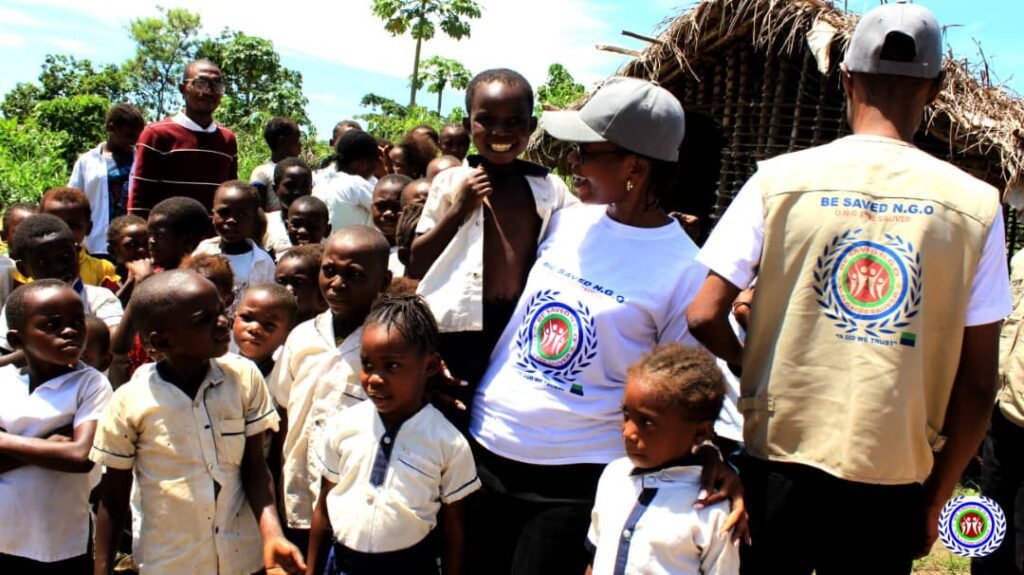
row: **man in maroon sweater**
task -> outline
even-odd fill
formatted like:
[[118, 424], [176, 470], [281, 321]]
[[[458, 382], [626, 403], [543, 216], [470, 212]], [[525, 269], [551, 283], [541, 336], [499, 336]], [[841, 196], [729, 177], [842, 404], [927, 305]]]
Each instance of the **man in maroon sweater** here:
[[212, 115], [219, 105], [225, 86], [218, 65], [207, 60], [196, 60], [187, 66], [179, 88], [185, 102], [185, 110], [169, 118], [148, 125], [139, 136], [127, 207], [131, 213], [145, 217], [156, 203], [173, 196], [186, 196], [197, 200], [210, 211], [215, 190], [222, 182], [237, 179], [237, 144], [235, 136], [231, 131], [214, 123]]

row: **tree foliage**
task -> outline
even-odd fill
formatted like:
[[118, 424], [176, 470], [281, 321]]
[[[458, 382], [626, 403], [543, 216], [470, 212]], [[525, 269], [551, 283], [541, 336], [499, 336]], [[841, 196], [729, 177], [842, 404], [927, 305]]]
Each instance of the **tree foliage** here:
[[35, 109], [34, 118], [39, 126], [53, 132], [62, 132], [65, 136], [63, 142], [65, 148], [60, 155], [70, 167], [80, 153], [94, 146], [105, 138], [104, 120], [111, 103], [103, 96], [92, 94], [56, 98], [40, 102]]
[[387, 139], [395, 143], [399, 142], [411, 129], [419, 125], [424, 124], [432, 126], [439, 131], [444, 124], [461, 122], [464, 115], [463, 110], [459, 107], [454, 108], [448, 116], [443, 116], [422, 106], [404, 106], [388, 98], [371, 93], [365, 95], [362, 99], [360, 105], [371, 110], [356, 117], [365, 123], [365, 129], [369, 132], [378, 137]]
[[136, 44], [135, 56], [125, 64], [125, 72], [131, 85], [131, 89], [137, 103], [153, 112], [157, 118], [165, 117], [179, 100], [178, 85], [182, 78], [185, 66], [193, 59], [199, 44], [200, 15], [180, 8], [167, 9], [160, 6], [161, 17], [144, 17], [133, 20], [129, 27], [129, 35]]
[[547, 79], [544, 84], [537, 88], [538, 113], [545, 107], [556, 109], [563, 109], [579, 99], [586, 95], [586, 88], [581, 84], [576, 82], [572, 75], [561, 64], [555, 63], [549, 66]]
[[102, 97], [111, 102], [121, 100], [127, 96], [128, 88], [127, 82], [122, 70], [117, 65], [107, 65], [95, 70], [91, 61], [87, 59], [78, 59], [73, 56], [49, 54], [45, 57], [38, 80], [40, 84], [19, 83], [5, 96], [0, 108], [5, 117], [25, 120], [33, 114], [40, 103], [54, 99], [93, 95]]
[[[480, 18], [481, 12], [479, 5], [473, 0], [374, 0], [372, 12], [384, 22], [385, 29], [394, 36], [400, 36], [409, 32], [416, 41], [412, 78], [418, 78], [422, 43], [431, 40], [439, 27], [446, 36], [458, 40], [470, 36], [471, 29], [469, 20]], [[409, 108], [416, 106], [416, 82], [412, 83]]]
[[14, 118], [0, 119], [0, 196], [5, 204], [21, 201], [35, 202], [48, 189], [66, 184], [69, 174], [69, 168], [61, 154], [67, 149], [64, 132], [54, 132], [41, 127], [32, 119], [20, 122]]
[[463, 90], [467, 88], [472, 77], [470, 71], [458, 61], [438, 56], [434, 56], [423, 62], [418, 78], [413, 79], [414, 89], [419, 90], [425, 85], [429, 92], [437, 94], [437, 114], [441, 115], [443, 91], [448, 88]]

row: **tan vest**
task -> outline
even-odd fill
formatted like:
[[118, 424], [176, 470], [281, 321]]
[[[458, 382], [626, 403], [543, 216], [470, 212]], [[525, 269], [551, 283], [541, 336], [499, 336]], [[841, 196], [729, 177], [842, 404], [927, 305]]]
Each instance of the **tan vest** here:
[[1000, 336], [1000, 378], [1002, 386], [998, 399], [1000, 410], [1007, 419], [1019, 426], [1024, 427], [1024, 345], [1021, 341], [1021, 337], [1024, 333], [1024, 322], [1021, 321], [1024, 315], [1024, 250], [1020, 250], [1011, 261], [1010, 285], [1014, 312], [1004, 321]]
[[758, 172], [765, 209], [764, 242], [745, 353], [740, 405], [745, 417], [745, 440], [751, 453], [761, 458], [811, 465], [843, 479], [875, 484], [900, 484], [924, 481], [933, 465], [932, 449], [941, 448], [943, 420], [957, 367], [971, 285], [989, 229], [1000, 210], [995, 189], [905, 143], [880, 137], [851, 136], [826, 145], [761, 162]]

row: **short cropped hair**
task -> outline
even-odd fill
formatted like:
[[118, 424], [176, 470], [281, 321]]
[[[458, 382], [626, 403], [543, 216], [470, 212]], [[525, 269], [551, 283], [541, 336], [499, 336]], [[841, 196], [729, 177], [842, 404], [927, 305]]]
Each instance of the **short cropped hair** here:
[[261, 208], [261, 199], [259, 191], [250, 183], [246, 181], [237, 179], [223, 182], [216, 190], [214, 196], [222, 190], [233, 189], [237, 189], [247, 193], [247, 195], [252, 202], [255, 210]]
[[410, 132], [406, 135], [398, 146], [405, 154], [405, 162], [411, 166], [417, 178], [422, 177], [425, 175], [429, 163], [438, 156], [439, 150], [438, 146], [428, 137]]
[[294, 207], [296, 208], [309, 209], [311, 212], [322, 215], [324, 218], [329, 220], [330, 214], [328, 206], [321, 199], [311, 195], [302, 196], [293, 201], [289, 208], [289, 210]]
[[282, 138], [294, 134], [299, 134], [300, 130], [296, 122], [290, 118], [277, 116], [272, 118], [266, 125], [263, 131], [263, 137], [269, 148], [274, 150]]
[[24, 259], [26, 250], [30, 249], [33, 242], [50, 237], [59, 240], [66, 240], [74, 245], [74, 237], [70, 228], [63, 220], [51, 214], [35, 214], [24, 220], [18, 227], [10, 247], [10, 256], [16, 260]]
[[145, 127], [145, 120], [143, 114], [136, 106], [125, 103], [119, 103], [112, 106], [108, 111], [105, 118], [104, 126], [113, 128], [126, 127], [141, 129]]
[[378, 184], [399, 184], [404, 189], [405, 186], [413, 182], [414, 179], [402, 174], [388, 174], [378, 180]]
[[417, 295], [383, 295], [375, 303], [364, 322], [364, 326], [375, 325], [397, 330], [404, 342], [415, 347], [424, 352], [437, 352], [439, 345], [439, 331], [436, 321], [425, 299]]
[[299, 260], [305, 266], [310, 266], [314, 269], [318, 269], [322, 261], [325, 248], [323, 244], [318, 243], [296, 246], [291, 248], [282, 255], [279, 259], [279, 263], [289, 259], [294, 259]]
[[517, 72], [504, 68], [484, 70], [472, 78], [465, 92], [465, 107], [468, 115], [472, 113], [472, 103], [475, 92], [478, 85], [498, 82], [513, 88], [518, 88], [522, 90], [527, 98], [528, 109], [532, 112], [534, 107], [534, 96], [532, 87], [526, 78]]
[[129, 226], [139, 225], [146, 229], [147, 223], [142, 217], [129, 214], [117, 217], [110, 222], [106, 236], [109, 243], [114, 243]]
[[203, 254], [189, 257], [182, 262], [181, 267], [195, 272], [213, 283], [217, 288], [219, 292], [227, 292], [234, 289], [234, 274], [228, 259], [220, 254]]
[[2, 221], [3, 229], [8, 231], [10, 227], [10, 219], [16, 211], [21, 211], [26, 212], [32, 215], [39, 213], [39, 205], [34, 203], [18, 202], [8, 206], [4, 212]]
[[40, 201], [40, 206], [41, 210], [47, 203], [53, 202], [61, 204], [68, 204], [85, 209], [91, 216], [91, 206], [88, 198], [82, 190], [76, 188], [66, 187], [59, 187], [48, 190], [42, 197]]
[[274, 302], [284, 306], [289, 327], [293, 327], [298, 317], [298, 301], [294, 294], [285, 287], [276, 283], [261, 283], [249, 286], [246, 292], [246, 295], [257, 292], [265, 292]]
[[276, 188], [280, 183], [286, 171], [293, 168], [297, 167], [312, 174], [312, 171], [307, 163], [303, 159], [296, 157], [290, 157], [282, 160], [275, 165], [273, 176], [273, 187]]
[[342, 171], [352, 163], [364, 159], [373, 159], [378, 157], [379, 153], [376, 138], [361, 130], [348, 130], [339, 137], [335, 145], [335, 152], [337, 167]]
[[31, 310], [27, 310], [25, 302], [30, 294], [48, 289], [58, 288], [72, 289], [67, 283], [56, 279], [40, 279], [20, 286], [11, 292], [5, 304], [5, 315], [9, 329], [16, 330], [22, 329]]
[[409, 133], [418, 135], [421, 134], [429, 138], [436, 145], [440, 145], [440, 136], [436, 128], [428, 124], [420, 124], [413, 128]]
[[181, 303], [180, 296], [186, 283], [196, 277], [202, 277], [193, 270], [173, 269], [149, 276], [137, 285], [133, 293], [130, 304], [132, 308], [132, 320], [144, 343], [149, 343], [149, 334], [152, 328], [159, 328], [159, 322], [169, 313], [173, 313]]
[[360, 123], [356, 121], [346, 119], [337, 123], [332, 132], [332, 141], [336, 142], [342, 133], [348, 129], [352, 129], [362, 131], [363, 129]]
[[196, 244], [203, 239], [213, 236], [213, 228], [209, 212], [201, 203], [194, 199], [182, 196], [175, 196], [161, 201], [154, 206], [150, 212], [150, 217], [159, 216], [164, 218], [171, 232], [176, 236], [194, 239]]
[[674, 342], [657, 346], [634, 362], [627, 370], [627, 380], [641, 382], [656, 396], [656, 401], [676, 411], [683, 419], [693, 422], [708, 422], [717, 419], [725, 397], [726, 386], [722, 372], [711, 355], [702, 349]]

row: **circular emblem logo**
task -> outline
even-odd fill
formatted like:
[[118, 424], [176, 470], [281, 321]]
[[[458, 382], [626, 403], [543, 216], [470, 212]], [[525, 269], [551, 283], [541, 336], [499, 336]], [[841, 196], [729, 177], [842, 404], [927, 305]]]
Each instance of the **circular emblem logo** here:
[[990, 554], [1002, 543], [1006, 530], [1006, 520], [1004, 512], [992, 499], [982, 496], [958, 496], [948, 501], [941, 511], [939, 519], [939, 536], [944, 545], [953, 553], [967, 557], [982, 557]]
[[559, 303], [549, 303], [538, 310], [531, 321], [530, 330], [531, 335], [530, 354], [533, 360], [546, 366], [558, 368], [564, 366], [572, 361], [579, 346], [580, 334], [580, 319], [576, 311]]
[[906, 297], [907, 289], [907, 272], [903, 259], [894, 251], [888, 247], [870, 241], [859, 241], [850, 245], [839, 255], [834, 266], [831, 286], [835, 299], [846, 313], [855, 318], [865, 320], [874, 320], [882, 318], [898, 310]]

